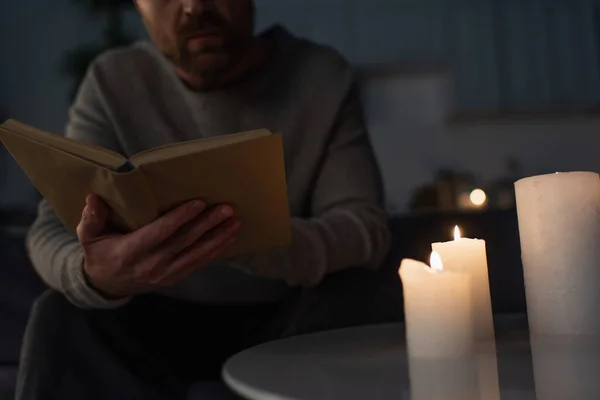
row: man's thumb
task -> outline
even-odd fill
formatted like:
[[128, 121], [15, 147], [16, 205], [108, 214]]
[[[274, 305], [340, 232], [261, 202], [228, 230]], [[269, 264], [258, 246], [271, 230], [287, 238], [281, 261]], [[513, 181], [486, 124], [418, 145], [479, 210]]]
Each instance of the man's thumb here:
[[108, 217], [108, 208], [99, 196], [95, 195], [88, 195], [86, 199], [86, 205], [83, 211], [81, 220], [77, 228], [77, 234], [81, 242], [84, 242], [92, 240], [101, 235], [106, 231], [106, 225]]

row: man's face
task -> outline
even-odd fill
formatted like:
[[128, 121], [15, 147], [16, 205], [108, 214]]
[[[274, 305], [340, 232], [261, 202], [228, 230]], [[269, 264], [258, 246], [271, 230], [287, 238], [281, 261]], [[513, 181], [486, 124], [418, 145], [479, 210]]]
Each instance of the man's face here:
[[253, 0], [136, 0], [137, 7], [155, 45], [184, 72], [193, 76], [204, 76], [218, 73], [227, 68], [239, 58], [253, 37], [254, 23]]

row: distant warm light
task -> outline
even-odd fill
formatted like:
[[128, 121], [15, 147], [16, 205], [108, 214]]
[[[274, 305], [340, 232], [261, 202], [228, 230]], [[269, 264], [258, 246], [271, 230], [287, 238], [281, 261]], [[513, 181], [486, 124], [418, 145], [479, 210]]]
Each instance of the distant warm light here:
[[461, 234], [460, 230], [458, 226], [455, 226], [454, 229], [454, 240], [459, 240], [461, 238]]
[[487, 199], [487, 196], [485, 192], [481, 189], [474, 189], [470, 194], [469, 198], [473, 205], [480, 207], [480, 206], [484, 205]]
[[443, 271], [443, 265], [442, 260], [439, 254], [435, 251], [434, 250], [431, 254], [430, 259], [430, 265], [433, 270], [438, 271]]

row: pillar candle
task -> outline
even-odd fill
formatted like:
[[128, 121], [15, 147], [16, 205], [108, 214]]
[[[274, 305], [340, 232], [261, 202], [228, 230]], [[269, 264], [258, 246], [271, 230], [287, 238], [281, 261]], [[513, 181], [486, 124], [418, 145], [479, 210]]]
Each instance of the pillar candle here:
[[600, 335], [600, 179], [598, 174], [589, 172], [569, 172], [530, 177], [515, 182], [516, 201], [529, 323], [531, 335]]
[[431, 259], [431, 268], [424, 263], [408, 259], [403, 260], [399, 269], [399, 273], [403, 286], [406, 332], [408, 353], [411, 358], [445, 358], [460, 357], [471, 354], [473, 350], [473, 339], [471, 297], [471, 278], [469, 274], [445, 271], [438, 254], [433, 251]]
[[448, 271], [466, 273], [471, 275], [472, 282], [471, 286], [472, 290], [474, 333], [476, 340], [495, 340], [494, 330], [486, 251], [486, 241], [477, 239], [461, 238], [459, 229], [457, 225], [454, 232], [454, 240], [446, 242], [436, 243], [432, 243], [432, 250], [437, 252], [440, 256], [443, 262], [444, 268]]

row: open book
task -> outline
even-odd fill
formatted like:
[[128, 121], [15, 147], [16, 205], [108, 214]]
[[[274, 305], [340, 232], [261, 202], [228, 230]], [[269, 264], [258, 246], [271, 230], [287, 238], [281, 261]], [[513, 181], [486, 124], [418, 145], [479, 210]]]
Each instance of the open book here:
[[188, 200], [199, 198], [210, 206], [223, 203], [232, 205], [242, 223], [237, 241], [224, 256], [235, 256], [287, 244], [292, 240], [281, 135], [272, 134], [266, 130], [258, 130], [173, 144], [141, 152], [128, 159], [113, 151], [46, 132], [13, 120], [8, 120], [0, 126], [0, 139], [42, 195], [50, 204], [68, 229], [74, 232], [80, 220], [86, 196], [91, 193], [98, 194], [112, 208], [111, 223], [116, 229], [127, 232], [137, 229], [151, 222], [161, 215]]

